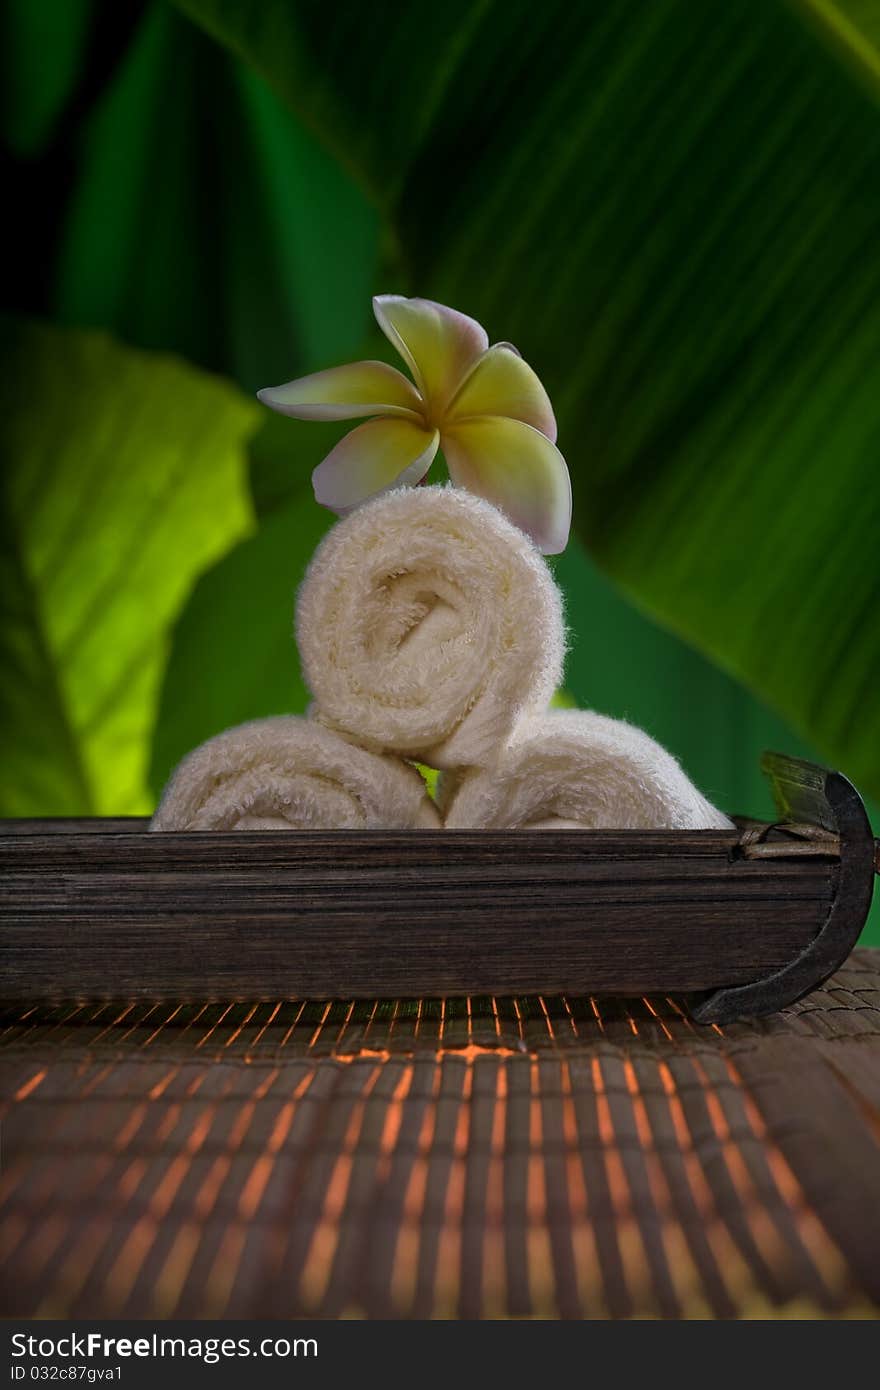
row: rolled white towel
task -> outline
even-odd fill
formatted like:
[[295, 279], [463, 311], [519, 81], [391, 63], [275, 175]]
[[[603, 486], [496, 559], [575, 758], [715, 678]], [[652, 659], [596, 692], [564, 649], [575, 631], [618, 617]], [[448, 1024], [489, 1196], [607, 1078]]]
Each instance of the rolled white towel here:
[[645, 732], [626, 723], [591, 712], [568, 710], [552, 712], [519, 728], [493, 768], [473, 770], [460, 777], [442, 779], [438, 795], [447, 829], [482, 828], [698, 829], [731, 828], [732, 822], [705, 799], [688, 778], [676, 760]]
[[442, 769], [488, 762], [522, 716], [545, 708], [561, 677], [564, 643], [561, 597], [544, 559], [530, 540], [489, 503], [465, 491], [446, 487], [401, 488], [376, 498], [342, 520], [323, 541], [311, 563], [297, 599], [297, 634], [304, 675], [316, 700], [312, 715], [370, 748], [390, 750]]
[[249, 722], [230, 729], [203, 743], [184, 758], [170, 779], [150, 826], [151, 831], [250, 830], [305, 830], [439, 828], [439, 817], [417, 770], [400, 760], [367, 752], [327, 729], [302, 717], [282, 716]]

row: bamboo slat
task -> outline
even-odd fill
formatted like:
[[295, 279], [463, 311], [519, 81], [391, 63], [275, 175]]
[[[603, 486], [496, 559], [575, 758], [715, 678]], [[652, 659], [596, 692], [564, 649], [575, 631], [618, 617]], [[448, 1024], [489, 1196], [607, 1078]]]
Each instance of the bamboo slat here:
[[235, 1003], [132, 1000], [10, 1005], [0, 1012], [0, 1060], [4, 1161], [0, 1184], [0, 1251], [5, 1316], [130, 1317], [632, 1317], [877, 1316], [880, 1296], [880, 953], [859, 949], [826, 985], [784, 1011], [757, 1022], [699, 1026], [676, 995], [612, 1001], [590, 996]]

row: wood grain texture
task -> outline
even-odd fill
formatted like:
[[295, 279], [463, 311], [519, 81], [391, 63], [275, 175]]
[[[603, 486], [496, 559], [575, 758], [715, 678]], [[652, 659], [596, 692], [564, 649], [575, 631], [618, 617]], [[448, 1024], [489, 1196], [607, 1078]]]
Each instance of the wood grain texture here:
[[871, 828], [862, 799], [847, 778], [837, 772], [826, 771], [802, 760], [766, 752], [761, 763], [771, 782], [781, 818], [807, 821], [837, 836], [840, 856], [837, 883], [826, 920], [814, 938], [781, 967], [744, 985], [723, 987], [697, 1007], [694, 1015], [701, 1023], [723, 1023], [740, 1016], [761, 1016], [791, 1004], [822, 983], [843, 963], [855, 945], [871, 905], [876, 851]]
[[868, 911], [873, 844], [859, 797], [840, 775], [776, 755], [766, 764], [786, 815], [807, 823], [779, 828], [748, 821], [729, 831], [515, 831], [308, 832], [147, 834], [145, 820], [0, 823], [0, 936], [5, 956], [4, 993], [11, 999], [204, 997], [249, 999], [590, 993], [631, 995], [656, 990], [716, 993], [697, 1004], [705, 1022], [773, 1011], [828, 975], [850, 951]]
[[650, 988], [696, 990], [748, 980], [782, 966], [811, 942], [827, 917], [835, 886], [837, 859], [828, 853], [790, 861], [747, 859], [738, 853], [738, 832], [371, 832], [148, 835], [125, 830], [38, 833], [0, 836], [0, 924], [6, 959], [4, 992], [11, 998], [214, 995], [253, 998], [547, 992], [569, 989], [635, 994]]

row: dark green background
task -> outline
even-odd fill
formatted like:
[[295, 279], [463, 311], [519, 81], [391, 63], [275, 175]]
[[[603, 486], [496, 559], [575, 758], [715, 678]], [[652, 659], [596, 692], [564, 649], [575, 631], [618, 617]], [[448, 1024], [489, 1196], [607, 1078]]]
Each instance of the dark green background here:
[[[264, 63], [251, 61], [252, 31], [228, 47], [218, 41], [235, 4], [103, 3], [99, 0], [15, 0], [4, 8], [4, 150], [11, 248], [4, 259], [3, 309], [75, 329], [101, 327], [132, 347], [178, 355], [248, 392], [364, 353], [394, 359], [372, 324], [369, 295], [381, 290], [433, 295], [482, 316], [467, 287], [476, 281], [460, 247], [438, 271], [431, 241], [454, 240], [442, 147], [421, 165], [406, 144], [437, 95], [399, 85], [393, 46], [381, 79], [357, 85], [345, 126], [326, 132], [318, 72], [306, 71], [292, 102]], [[175, 762], [190, 746], [236, 720], [305, 706], [291, 633], [292, 596], [305, 562], [331, 519], [311, 499], [308, 474], [341, 430], [267, 418], [248, 443], [248, 481], [254, 509], [253, 533], [210, 564], [170, 615], [167, 660], [148, 752], [154, 795]], [[756, 764], [764, 747], [830, 760], [737, 680], [648, 614], [665, 610], [661, 586], [624, 584], [640, 606], [598, 568], [616, 569], [585, 492], [575, 486], [583, 523], [554, 568], [565, 592], [572, 638], [565, 688], [577, 703], [637, 722], [673, 750], [707, 795], [730, 811], [767, 816], [772, 805]], [[509, 321], [500, 298], [487, 325], [492, 339], [525, 334], [521, 345], [562, 405], [560, 445], [578, 478], [589, 471], [577, 410], [565, 408], [579, 387], [564, 365], [582, 349], [568, 322], [548, 361], [532, 348], [520, 305], [510, 298]], [[652, 378], [613, 358], [600, 378], [620, 385], [595, 411], [615, 409], [624, 435], [631, 419], [628, 400], [652, 392]], [[632, 254], [650, 261], [659, 240], [686, 266], [696, 253], [674, 221], [651, 227]], [[522, 223], [509, 228], [524, 268], [542, 257], [541, 228], [529, 223], [529, 188], [525, 188]], [[359, 158], [358, 139], [367, 148], [394, 104], [402, 135]], [[383, 176], [398, 183], [406, 163], [409, 181], [396, 219], [377, 190]], [[607, 40], [610, 62], [625, 67], [624, 41], [638, 48], [638, 29]], [[322, 8], [331, 27], [364, 8], [347, 2]], [[686, 167], [666, 201], [689, 200]], [[640, 305], [627, 305], [628, 333], [638, 342]], [[694, 540], [709, 554], [716, 542], [710, 521]], [[394, 7], [379, 6], [371, 30], [391, 23]], [[427, 239], [412, 208], [432, 208]], [[739, 286], [728, 278], [725, 301], [736, 310]], [[472, 139], [486, 149], [493, 131], [472, 128]], [[730, 158], [757, 159], [739, 140]], [[473, 235], [491, 277], [490, 248]], [[535, 45], [548, 42], [535, 16]], [[742, 546], [742, 570], [750, 566], [750, 544]], [[758, 46], [776, 42], [770, 23]], [[750, 539], [761, 552], [760, 518]], [[208, 12], [210, 34], [194, 21]], [[514, 42], [499, 29], [499, 47]], [[817, 490], [816, 511], [829, 500]]]

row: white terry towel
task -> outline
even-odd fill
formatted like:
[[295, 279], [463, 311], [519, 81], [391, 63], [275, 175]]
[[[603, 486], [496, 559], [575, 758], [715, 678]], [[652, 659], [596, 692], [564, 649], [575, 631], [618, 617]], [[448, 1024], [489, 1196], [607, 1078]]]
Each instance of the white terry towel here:
[[534, 545], [491, 504], [461, 489], [433, 487], [403, 488], [382, 495], [349, 515], [328, 534], [313, 558], [300, 591], [297, 606], [297, 636], [305, 678], [315, 698], [312, 715], [374, 749], [387, 749], [442, 769], [488, 762], [522, 715], [545, 708], [561, 677], [564, 643], [561, 597], [546, 563]]
[[702, 796], [673, 757], [643, 731], [624, 722], [590, 712], [567, 710], [550, 713], [519, 728], [494, 768], [474, 770], [457, 779], [441, 779], [439, 794], [446, 829], [483, 828], [697, 829], [730, 828], [733, 823]]
[[417, 770], [397, 759], [366, 752], [329, 730], [298, 716], [280, 716], [246, 723], [229, 729], [202, 744], [185, 757], [170, 779], [150, 826], [151, 831], [200, 831], [374, 829], [439, 828], [439, 817]]

